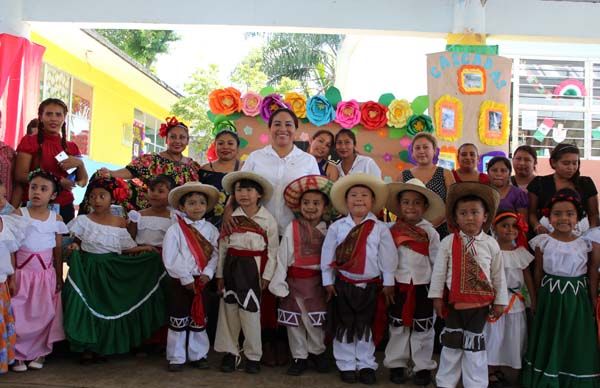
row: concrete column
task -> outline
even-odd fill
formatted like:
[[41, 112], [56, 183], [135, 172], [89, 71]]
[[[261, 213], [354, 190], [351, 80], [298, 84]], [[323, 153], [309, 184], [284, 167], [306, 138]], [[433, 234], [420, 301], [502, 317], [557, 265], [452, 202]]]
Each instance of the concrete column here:
[[24, 4], [23, 0], [0, 0], [0, 23], [0, 33], [6, 33], [30, 39], [30, 25], [23, 20], [23, 8]]

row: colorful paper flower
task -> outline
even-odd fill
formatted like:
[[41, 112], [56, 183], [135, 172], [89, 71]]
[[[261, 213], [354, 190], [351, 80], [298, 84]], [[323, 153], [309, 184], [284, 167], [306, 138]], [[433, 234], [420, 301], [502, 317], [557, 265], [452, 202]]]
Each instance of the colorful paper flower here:
[[417, 133], [422, 132], [433, 133], [434, 130], [431, 118], [426, 115], [413, 115], [408, 119], [407, 126], [407, 132], [409, 135], [414, 137]]
[[375, 130], [380, 128], [386, 125], [387, 121], [387, 116], [388, 108], [381, 104], [373, 101], [369, 101], [362, 104], [360, 108], [361, 113], [361, 117], [360, 122], [366, 129], [371, 130]]
[[306, 98], [305, 96], [295, 92], [290, 92], [285, 94], [284, 98], [284, 102], [289, 105], [291, 110], [295, 113], [298, 118], [306, 118]]
[[334, 121], [338, 123], [343, 128], [350, 129], [360, 123], [360, 118], [361, 116], [359, 103], [355, 100], [351, 100], [347, 101], [343, 101], [338, 103], [336, 111], [336, 116]]
[[387, 153], [384, 153], [383, 158], [384, 161], [389, 163], [390, 162], [392, 161], [393, 157], [389, 152], [385, 152]]
[[221, 120], [216, 123], [212, 130], [212, 137], [216, 136], [219, 132], [226, 130], [237, 133], [237, 129], [234, 122], [233, 122], [229, 120]]
[[307, 103], [307, 118], [312, 124], [316, 126], [320, 126], [328, 124], [335, 118], [335, 112], [332, 105], [329, 102], [323, 95], [317, 95], [310, 98]]
[[273, 112], [281, 108], [290, 108], [285, 103], [280, 94], [274, 93], [266, 96], [262, 101], [260, 108], [260, 114], [264, 121], [268, 122], [270, 117]]
[[387, 125], [390, 127], [401, 128], [406, 125], [408, 119], [413, 113], [410, 103], [404, 99], [394, 99], [388, 106], [387, 118], [388, 120]]
[[373, 149], [373, 147], [370, 143], [366, 143], [368, 144], [365, 144], [363, 148], [366, 153], [371, 153]]
[[252, 117], [256, 116], [260, 113], [260, 109], [262, 100], [262, 96], [255, 92], [247, 91], [241, 98], [241, 102], [242, 104], [241, 109], [243, 113], [247, 116], [251, 116]]
[[228, 87], [226, 88], [213, 90], [209, 95], [209, 105], [211, 112], [215, 114], [228, 115], [241, 111], [241, 93], [236, 89], [232, 87]]

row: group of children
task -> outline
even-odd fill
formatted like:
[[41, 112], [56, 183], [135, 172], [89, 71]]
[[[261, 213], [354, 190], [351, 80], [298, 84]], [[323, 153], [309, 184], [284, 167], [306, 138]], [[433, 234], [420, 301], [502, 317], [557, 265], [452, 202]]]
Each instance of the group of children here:
[[[279, 237], [276, 219], [261, 204], [274, 194], [270, 182], [252, 172], [233, 172], [224, 177], [223, 188], [232, 195], [234, 208], [231, 220], [221, 233], [203, 217], [214, 207], [220, 194], [213, 186], [191, 182], [176, 188], [168, 177], [160, 176], [150, 183], [148, 209], [128, 214], [128, 221], [111, 213], [111, 204], [127, 193], [119, 181], [107, 176], [91, 180], [86, 194], [93, 211], [77, 217], [66, 226], [48, 206], [60, 187], [53, 175], [37, 170], [30, 175], [29, 207], [17, 209], [14, 215], [0, 217], [0, 371], [5, 372], [12, 362], [14, 370], [40, 369], [54, 342], [66, 337], [74, 350], [82, 351], [82, 362], [102, 362], [104, 355], [128, 351], [156, 333], [168, 315], [166, 354], [170, 371], [181, 371], [186, 363], [205, 370], [209, 348], [203, 291], [214, 276], [221, 297], [214, 350], [225, 353], [220, 368], [223, 372], [235, 372], [244, 356], [246, 373], [259, 373], [262, 354], [261, 329], [276, 311], [264, 296], [267, 290], [278, 298], [276, 321], [286, 327], [293, 362], [286, 373], [301, 376], [312, 362], [319, 373], [329, 371], [326, 344], [331, 339], [336, 364], [343, 382], [376, 383], [375, 345], [388, 334], [383, 364], [390, 369], [390, 380], [400, 385], [408, 380], [410, 365], [414, 384], [427, 385], [432, 381], [435, 316], [446, 319], [440, 338], [443, 346], [436, 376], [437, 387], [456, 387], [461, 377], [464, 387], [484, 387], [501, 381], [500, 365], [522, 370], [522, 384], [527, 387], [556, 386], [598, 386], [600, 373], [593, 308], [596, 298], [598, 275], [588, 271], [588, 254], [600, 239], [600, 231], [592, 230], [583, 238], [572, 233], [583, 213], [577, 192], [567, 189], [557, 191], [550, 205], [549, 219], [554, 231], [536, 237], [528, 243], [535, 253], [535, 277], [528, 270], [534, 258], [527, 248], [527, 224], [514, 209], [498, 209], [500, 196], [493, 187], [469, 181], [451, 186], [445, 203], [419, 180], [388, 184], [367, 174], [350, 174], [333, 183], [323, 176], [309, 175], [291, 182], [284, 191], [284, 202], [297, 216]], [[76, 239], [69, 247], [69, 274], [61, 298], [62, 278], [61, 238], [69, 231]], [[431, 221], [445, 216], [452, 233], [441, 241]], [[531, 335], [527, 337], [525, 288], [535, 318]], [[397, 217], [395, 223], [384, 223], [375, 216], [385, 207]]]

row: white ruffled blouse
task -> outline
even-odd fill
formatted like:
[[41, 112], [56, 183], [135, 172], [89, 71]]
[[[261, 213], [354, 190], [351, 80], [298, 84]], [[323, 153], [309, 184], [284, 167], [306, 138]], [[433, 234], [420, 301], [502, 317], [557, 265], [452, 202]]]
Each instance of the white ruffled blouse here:
[[164, 236], [169, 228], [174, 222], [174, 217], [169, 218], [154, 216], [145, 216], [137, 211], [133, 210], [128, 213], [129, 222], [137, 223], [137, 232], [135, 241], [139, 245], [149, 245], [157, 247], [161, 247], [163, 244]]
[[14, 215], [0, 215], [2, 222], [0, 230], [0, 282], [6, 281], [8, 275], [15, 273], [11, 263], [11, 253], [15, 252], [19, 249], [20, 245], [25, 238], [25, 231], [29, 223], [27, 220], [22, 217]]
[[100, 224], [93, 221], [86, 215], [81, 215], [69, 222], [68, 227], [71, 233], [81, 241], [81, 249], [86, 252], [98, 254], [111, 253], [116, 253], [121, 254], [123, 250], [130, 249], [138, 246], [125, 228]]
[[[534, 257], [525, 247], [519, 247], [511, 251], [503, 250], [501, 251], [504, 267], [507, 286], [508, 289], [514, 292], [520, 292], [520, 289], [525, 285], [523, 273], [523, 270], [527, 268], [534, 258]], [[525, 305], [521, 300], [517, 299], [510, 310], [510, 313], [515, 313], [525, 311]], [[512, 297], [510, 292], [508, 298]]]
[[545, 273], [558, 276], [575, 277], [583, 275], [587, 273], [587, 269], [588, 253], [592, 250], [591, 242], [581, 237], [569, 242], [563, 242], [556, 239], [547, 234], [540, 234], [529, 241], [529, 245], [534, 249], [539, 248], [543, 254], [543, 269]]
[[51, 211], [47, 219], [43, 221], [31, 218], [28, 208], [24, 207], [19, 209], [24, 219], [28, 220], [28, 225], [25, 233], [26, 235], [20, 247], [33, 252], [37, 252], [56, 247], [56, 235], [70, 233], [64, 222], [56, 220], [57, 214], [55, 211]]

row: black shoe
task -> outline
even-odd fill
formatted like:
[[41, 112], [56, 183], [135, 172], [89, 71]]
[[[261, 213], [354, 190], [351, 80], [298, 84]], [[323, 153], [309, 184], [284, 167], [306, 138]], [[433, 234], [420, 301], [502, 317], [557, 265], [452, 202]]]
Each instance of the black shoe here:
[[198, 360], [190, 362], [190, 366], [194, 367], [192, 368], [203, 369], [209, 369], [207, 358], [203, 358]]
[[168, 367], [168, 371], [171, 372], [181, 372], [183, 369], [184, 368], [184, 364], [169, 364]]
[[357, 382], [356, 372], [354, 371], [340, 371], [340, 377], [342, 381], [342, 382], [352, 384]]
[[309, 359], [314, 363], [316, 371], [319, 373], [328, 373], [330, 369], [330, 364], [325, 352], [322, 353], [317, 355], [313, 354], [309, 354]]
[[368, 385], [372, 385], [376, 383], [376, 379], [375, 370], [370, 368], [364, 368], [359, 370], [359, 381], [364, 384]]
[[245, 368], [245, 372], [249, 374], [258, 374], [260, 371], [260, 361], [246, 360]]
[[430, 384], [432, 379], [431, 378], [431, 371], [429, 370], [422, 370], [415, 372], [415, 373], [413, 377], [413, 383], [416, 385], [422, 386], [426, 386]]
[[308, 368], [308, 364], [306, 359], [293, 359], [291, 365], [288, 369], [286, 373], [287, 373], [287, 375], [295, 376], [299, 376], [303, 374], [307, 369]]
[[391, 368], [390, 371], [390, 381], [396, 384], [403, 384], [407, 381], [407, 377], [405, 373], [405, 368], [401, 367], [397, 367], [399, 368]]
[[224, 355], [221, 363], [220, 370], [225, 373], [230, 373], [235, 371], [236, 367], [236, 356], [232, 354], [228, 353]]

